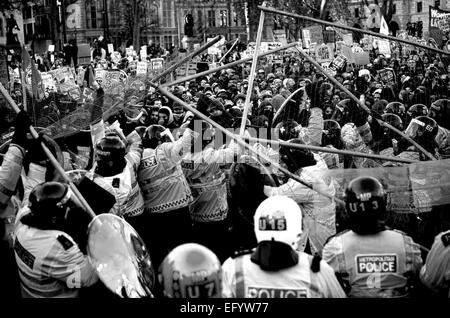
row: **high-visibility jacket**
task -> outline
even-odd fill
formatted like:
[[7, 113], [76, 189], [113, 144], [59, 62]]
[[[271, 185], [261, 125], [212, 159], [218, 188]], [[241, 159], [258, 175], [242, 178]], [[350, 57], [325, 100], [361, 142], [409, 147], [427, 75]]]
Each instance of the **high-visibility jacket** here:
[[5, 235], [0, 240], [6, 240], [11, 248], [13, 242], [12, 237], [16, 215], [20, 207], [20, 202], [13, 195], [15, 192], [22, 168], [22, 162], [25, 155], [25, 150], [21, 147], [14, 144], [10, 144], [9, 148], [3, 159], [0, 169], [0, 226], [5, 226]]
[[220, 168], [221, 164], [233, 162], [235, 156], [238, 152], [239, 146], [232, 141], [229, 147], [217, 150], [209, 146], [200, 152], [186, 154], [183, 158], [182, 163], [182, 168], [191, 189], [194, 199], [190, 207], [191, 217], [194, 222], [210, 222], [221, 221], [226, 218], [228, 210], [226, 182], [224, 173]]
[[140, 165], [138, 171], [138, 181], [144, 197], [146, 213], [162, 213], [188, 206], [193, 200], [192, 193], [181, 168], [181, 161], [183, 156], [190, 147], [191, 143], [191, 130], [185, 130], [183, 136], [175, 142], [170, 142], [164, 143], [154, 149], [148, 148], [144, 149]]
[[130, 217], [142, 214], [144, 210], [144, 201], [141, 190], [137, 181], [137, 172], [140, 162], [142, 154], [141, 139], [137, 132], [133, 132], [127, 137], [130, 144], [125, 158], [126, 160], [126, 165], [123, 171], [117, 175], [106, 177], [95, 174], [95, 166], [85, 175], [100, 186], [115, 196], [116, 202], [110, 212], [116, 215]]
[[251, 254], [242, 255], [235, 258], [228, 258], [224, 263], [222, 267], [222, 296], [228, 298], [344, 298], [345, 294], [335, 276], [332, 268], [322, 260], [320, 262], [320, 270], [316, 273], [311, 271], [312, 256], [302, 252], [298, 252], [299, 260], [296, 265], [288, 268], [277, 271], [264, 271], [256, 264], [251, 261]]
[[56, 230], [42, 230], [25, 225], [20, 222], [20, 217], [25, 214], [29, 213], [29, 208], [25, 207], [19, 213], [16, 225], [14, 245], [15, 257], [21, 283], [22, 298], [73, 298], [78, 296], [79, 288], [89, 286], [95, 283], [98, 279], [95, 269], [90, 263], [87, 256], [82, 254], [78, 246], [74, 241], [67, 233]]
[[421, 253], [418, 245], [408, 236], [400, 231], [392, 230], [385, 230], [373, 235], [359, 235], [349, 230], [332, 237], [323, 250], [323, 258], [350, 289], [347, 293], [349, 297], [408, 297], [408, 276], [416, 277], [422, 265]]
[[427, 287], [436, 292], [441, 293], [446, 293], [448, 298], [450, 298], [450, 231], [446, 231], [436, 236], [430, 251], [427, 256], [426, 261], [420, 272], [420, 279]]

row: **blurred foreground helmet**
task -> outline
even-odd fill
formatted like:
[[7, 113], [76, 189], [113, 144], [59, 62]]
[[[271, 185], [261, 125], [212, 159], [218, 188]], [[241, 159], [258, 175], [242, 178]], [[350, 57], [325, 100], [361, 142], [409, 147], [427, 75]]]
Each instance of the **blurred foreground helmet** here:
[[378, 232], [380, 224], [380, 221], [384, 220], [386, 212], [386, 195], [382, 185], [378, 180], [372, 177], [358, 177], [349, 182], [345, 192], [345, 203], [347, 212], [349, 216], [351, 230], [361, 234], [366, 234]]
[[254, 216], [254, 227], [255, 233], [258, 243], [265, 241], [275, 241], [284, 243], [295, 249], [299, 239], [299, 236], [302, 232], [302, 213], [298, 204], [290, 198], [283, 196], [273, 196], [264, 200], [258, 207]]
[[164, 296], [171, 298], [221, 298], [221, 277], [222, 273], [220, 261], [212, 251], [201, 245], [194, 243], [187, 243], [174, 248], [166, 257], [160, 267], [159, 276], [159, 280], [164, 289]]
[[44, 219], [57, 218], [64, 218], [68, 207], [72, 192], [67, 185], [59, 182], [46, 182], [36, 186], [29, 195], [29, 207], [34, 216]]
[[162, 143], [166, 142], [170, 142], [171, 140], [167, 132], [167, 130], [164, 126], [158, 125], [155, 124], [148, 127], [145, 131], [143, 135], [142, 142], [143, 147], [145, 148], [149, 148], [154, 149], [159, 145]]

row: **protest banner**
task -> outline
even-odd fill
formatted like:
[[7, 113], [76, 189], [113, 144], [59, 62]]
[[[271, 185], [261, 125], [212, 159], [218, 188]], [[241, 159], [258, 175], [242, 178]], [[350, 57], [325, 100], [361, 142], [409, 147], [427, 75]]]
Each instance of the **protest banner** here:
[[345, 56], [341, 54], [334, 58], [332, 62], [329, 64], [328, 68], [336, 72], [342, 71], [346, 64], [346, 60], [347, 60]]
[[450, 31], [450, 11], [443, 10], [436, 7], [430, 6], [429, 9], [429, 36], [439, 43], [442, 39], [443, 33]]
[[41, 75], [43, 85], [45, 90], [52, 91], [57, 91], [57, 86], [56, 88], [55, 82], [51, 74], [50, 74], [46, 72], [42, 72]]
[[355, 64], [360, 65], [366, 65], [370, 63], [370, 56], [368, 52], [363, 52], [361, 53], [353, 53], [353, 60]]
[[302, 31], [303, 47], [309, 49], [311, 44], [311, 37], [310, 30], [308, 29], [303, 29]]
[[378, 40], [378, 47], [379, 53], [385, 55], [386, 57], [390, 57], [391, 53], [390, 46], [390, 44], [388, 40]]
[[188, 63], [187, 72], [188, 77], [189, 75], [193, 75], [197, 73], [197, 63], [190, 62]]
[[324, 32], [323, 30], [323, 35], [324, 43], [334, 43], [336, 40], [336, 34], [334, 30], [325, 30]]
[[75, 81], [75, 72], [73, 71], [68, 67], [60, 67], [62, 68], [52, 70], [48, 72], [48, 73], [52, 75], [54, 81], [57, 88], [59, 92], [63, 93], [68, 93], [69, 91], [70, 90], [74, 88], [78, 88]]
[[311, 42], [309, 43], [315, 43], [318, 45], [324, 43], [323, 33], [323, 29], [322, 26], [319, 25], [315, 26], [311, 26], [307, 28], [304, 29], [309, 31]]
[[164, 59], [162, 58], [153, 58], [155, 59], [151, 59], [151, 68], [154, 70], [158, 70], [163, 68]]
[[148, 62], [144, 61], [140, 61], [142, 62], [137, 62], [136, 74], [137, 76], [146, 75], [147, 73], [148, 66]]
[[317, 60], [319, 63], [330, 62], [333, 58], [333, 53], [330, 47], [325, 44], [322, 44], [317, 47], [315, 51]]
[[386, 68], [379, 71], [378, 72], [379, 76], [380, 74], [380, 79], [383, 84], [391, 87], [396, 84], [396, 78], [394, 70], [390, 68]]
[[353, 35], [350, 33], [346, 34], [343, 34], [342, 38], [343, 38], [344, 43], [349, 46], [353, 45]]

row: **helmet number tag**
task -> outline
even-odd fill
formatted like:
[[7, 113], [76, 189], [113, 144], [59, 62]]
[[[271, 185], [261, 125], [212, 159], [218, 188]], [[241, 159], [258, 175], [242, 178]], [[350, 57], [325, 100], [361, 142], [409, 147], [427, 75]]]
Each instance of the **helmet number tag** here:
[[186, 297], [189, 298], [209, 298], [213, 296], [217, 293], [216, 283], [215, 281], [211, 281], [204, 284], [202, 284], [190, 285], [186, 286]]
[[264, 231], [284, 231], [287, 229], [286, 226], [286, 219], [283, 217], [278, 217], [276, 218], [267, 216], [265, 217], [261, 217], [259, 220], [259, 230]]

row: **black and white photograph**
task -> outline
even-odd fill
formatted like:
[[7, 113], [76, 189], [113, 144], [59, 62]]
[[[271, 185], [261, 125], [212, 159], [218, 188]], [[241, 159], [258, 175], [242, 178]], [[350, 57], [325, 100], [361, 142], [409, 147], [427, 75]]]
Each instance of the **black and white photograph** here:
[[[134, 298], [150, 302], [168, 315], [188, 313], [211, 316], [232, 313], [275, 313], [298, 308], [309, 301], [274, 301], [278, 298], [358, 298], [410, 300], [413, 305], [450, 298], [450, 1], [442, 0], [76, 0], [0, 0], [0, 298], [5, 303], [31, 298], [95, 300], [117, 305]], [[313, 304], [315, 311], [327, 308], [326, 302]]]

